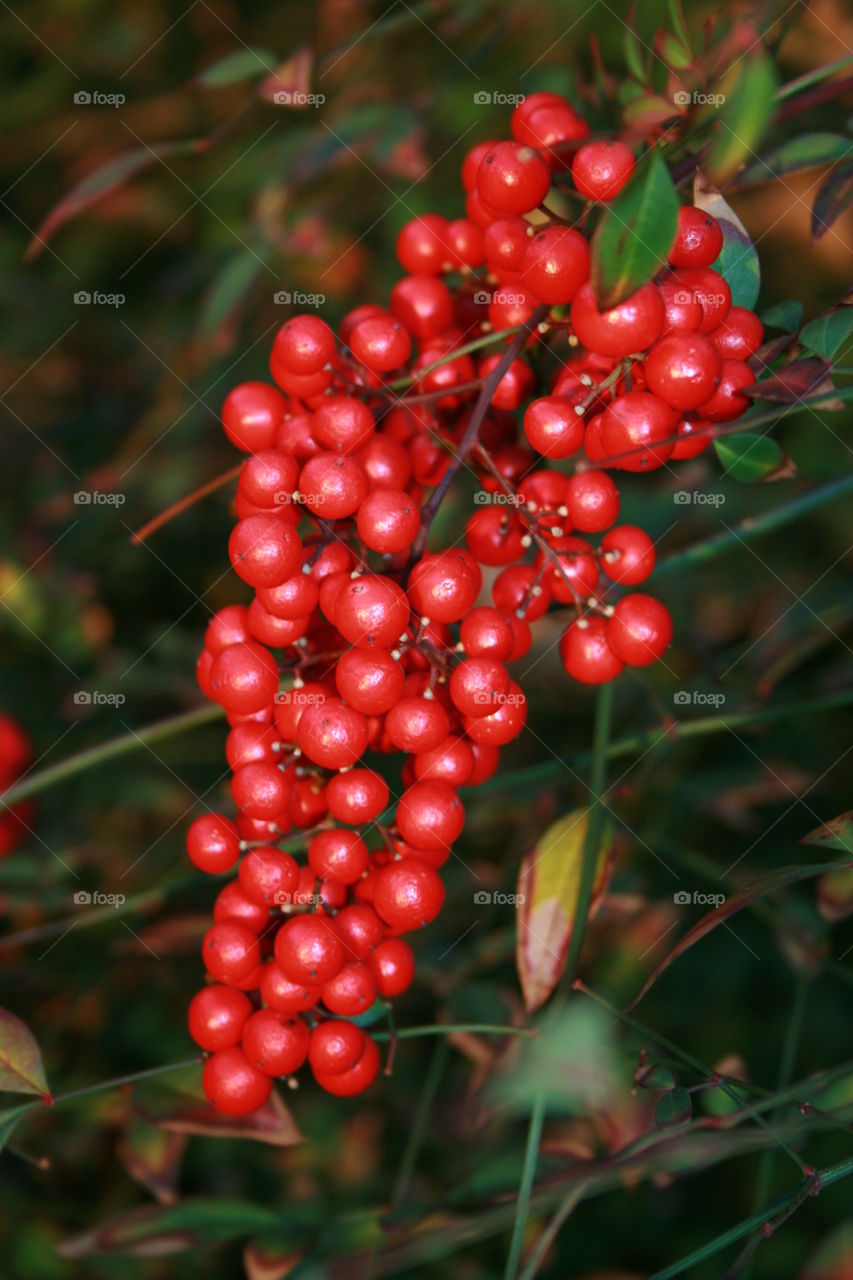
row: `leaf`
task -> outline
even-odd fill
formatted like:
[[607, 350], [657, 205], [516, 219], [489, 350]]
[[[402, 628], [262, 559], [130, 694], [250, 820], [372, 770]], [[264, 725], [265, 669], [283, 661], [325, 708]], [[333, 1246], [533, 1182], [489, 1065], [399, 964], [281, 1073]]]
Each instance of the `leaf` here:
[[276, 1146], [294, 1145], [304, 1140], [291, 1114], [275, 1090], [262, 1108], [246, 1117], [228, 1117], [210, 1107], [199, 1090], [193, 1093], [156, 1082], [145, 1082], [134, 1089], [133, 1106], [137, 1116], [151, 1124], [174, 1133], [202, 1135], [221, 1138], [241, 1138]]
[[209, 339], [219, 335], [227, 326], [229, 321], [264, 269], [263, 263], [254, 254], [240, 250], [229, 258], [213, 280], [203, 302], [197, 328], [202, 336]]
[[838, 167], [827, 178], [817, 195], [813, 204], [811, 225], [813, 242], [819, 241], [853, 200], [853, 162]]
[[717, 189], [704, 174], [697, 172], [694, 184], [694, 205], [711, 214], [719, 222], [723, 237], [723, 246], [714, 267], [726, 280], [732, 290], [732, 304], [752, 310], [760, 291], [760, 267], [758, 255], [745, 226]]
[[[519, 874], [517, 896], [516, 962], [527, 1011], [532, 1011], [541, 1006], [553, 991], [563, 971], [578, 899], [584, 843], [589, 813], [586, 809], [576, 809], [556, 821], [541, 836], [535, 849], [523, 859]], [[606, 830], [598, 853], [590, 912], [591, 917], [600, 905], [609, 876], [611, 834]]]
[[256, 1241], [249, 1241], [245, 1247], [243, 1254], [243, 1264], [247, 1280], [284, 1280], [294, 1269], [304, 1256], [303, 1251], [293, 1251], [293, 1249], [278, 1248]]
[[635, 29], [635, 5], [631, 4], [623, 26], [622, 44], [624, 60], [628, 69], [640, 84], [645, 83], [646, 75], [642, 47]]
[[114, 156], [89, 174], [55, 205], [39, 226], [24, 255], [26, 261], [35, 258], [61, 226], [106, 195], [124, 184], [128, 179], [149, 168], [160, 158], [171, 155], [199, 153], [209, 145], [206, 138], [162, 144], [154, 147], [139, 147]]
[[831, 362], [836, 354], [853, 332], [853, 305], [842, 304], [808, 323], [802, 330], [800, 336], [801, 341], [807, 349]]
[[827, 132], [806, 133], [789, 139], [766, 151], [759, 159], [748, 165], [739, 178], [738, 187], [771, 180], [784, 174], [819, 165], [827, 164], [853, 154], [853, 142], [844, 136]]
[[649, 1064], [637, 1068], [634, 1073], [634, 1082], [637, 1087], [650, 1090], [671, 1090], [675, 1088], [675, 1079], [670, 1069], [657, 1064]]
[[626, 125], [634, 129], [647, 129], [654, 128], [677, 115], [678, 110], [671, 100], [657, 94], [643, 92], [632, 100], [623, 110], [623, 118]]
[[244, 48], [235, 50], [210, 65], [196, 77], [194, 83], [203, 89], [214, 89], [228, 86], [251, 78], [265, 72], [270, 75], [277, 60], [275, 54], [265, 49]]
[[378, 996], [369, 1008], [362, 1013], [345, 1019], [361, 1027], [369, 1026], [388, 1016], [390, 1009], [389, 1004]]
[[782, 460], [784, 455], [778, 444], [770, 438], [749, 433], [739, 433], [735, 435], [715, 440], [714, 445], [717, 455], [727, 472], [733, 479], [743, 482], [748, 482], [760, 479], [777, 468]]
[[132, 1115], [119, 1140], [117, 1151], [118, 1158], [131, 1177], [152, 1193], [160, 1204], [174, 1204], [177, 1199], [176, 1188], [182, 1159], [187, 1143], [187, 1136], [150, 1125]]
[[669, 1128], [685, 1123], [692, 1118], [692, 1103], [690, 1095], [685, 1088], [679, 1086], [664, 1094], [658, 1102], [655, 1111], [655, 1123], [658, 1128]]
[[813, 865], [796, 865], [780, 868], [766, 874], [737, 892], [720, 905], [716, 906], [691, 927], [648, 978], [638, 994], [624, 1009], [626, 1013], [635, 1008], [661, 976], [675, 961], [701, 939], [767, 893], [775, 891], [806, 879], [853, 865], [853, 856], [849, 860], [821, 863]]
[[682, 8], [681, 0], [668, 0], [668, 8], [674, 31], [680, 40], [685, 46], [690, 47], [690, 42], [689, 32]]
[[679, 201], [667, 168], [659, 152], [655, 151], [638, 167], [629, 183], [605, 209], [592, 240], [591, 278], [599, 308], [609, 308], [628, 297], [655, 275], [665, 262], [676, 233]]
[[26, 1024], [6, 1009], [0, 1008], [0, 1091], [41, 1095], [46, 1101], [52, 1101], [38, 1044]]
[[[310, 91], [311, 81], [314, 65], [314, 55], [312, 47], [304, 46], [298, 50], [263, 80], [257, 89], [258, 96], [267, 101], [280, 106], [302, 109], [314, 104]], [[314, 95], [315, 99], [324, 100], [323, 95]]]
[[761, 320], [765, 328], [777, 328], [794, 335], [798, 330], [802, 319], [803, 305], [800, 300], [790, 299], [769, 308], [761, 314]]
[[799, 843], [805, 845], [815, 845], [824, 848], [853, 853], [853, 809], [817, 827], [807, 834]]
[[772, 60], [762, 46], [758, 45], [741, 58], [714, 91], [724, 97], [722, 106], [708, 109], [716, 114], [715, 134], [704, 161], [703, 168], [719, 186], [735, 174], [745, 159], [754, 153], [773, 115], [777, 77]]
[[829, 367], [823, 360], [815, 358], [807, 358], [794, 361], [753, 386], [744, 389], [744, 393], [754, 400], [762, 400], [786, 403], [794, 403], [823, 389], [830, 390], [834, 389], [828, 378]]
[[253, 1203], [218, 1199], [190, 1199], [174, 1206], [144, 1205], [112, 1216], [89, 1230], [62, 1243], [57, 1251], [65, 1258], [78, 1259], [97, 1254], [124, 1254], [142, 1257], [154, 1257], [181, 1252], [204, 1244], [219, 1243], [266, 1230], [281, 1224], [283, 1215]]

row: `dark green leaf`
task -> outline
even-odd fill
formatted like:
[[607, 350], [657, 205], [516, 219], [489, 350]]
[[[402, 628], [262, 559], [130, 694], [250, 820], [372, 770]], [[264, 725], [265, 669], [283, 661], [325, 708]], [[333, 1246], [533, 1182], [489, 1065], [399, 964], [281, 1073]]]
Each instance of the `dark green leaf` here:
[[746, 482], [758, 480], [778, 467], [783, 459], [783, 453], [778, 444], [769, 437], [746, 433], [740, 433], [714, 441], [716, 453], [727, 473], [737, 480]]
[[675, 1088], [675, 1080], [673, 1074], [669, 1068], [656, 1064], [649, 1064], [638, 1068], [634, 1071], [634, 1082], [637, 1087], [649, 1090], [671, 1090]]
[[8, 1010], [0, 1008], [0, 1090], [5, 1092], [38, 1094], [46, 1098], [50, 1096], [41, 1055], [37, 1042], [24, 1022]]
[[815, 166], [834, 162], [853, 153], [853, 141], [841, 135], [825, 132], [804, 134], [791, 138], [765, 151], [761, 157], [748, 165], [738, 180], [738, 187], [772, 180], [784, 174]]
[[372, 1025], [382, 1019], [387, 1017], [390, 1007], [385, 1001], [378, 997], [369, 1008], [360, 1014], [347, 1019], [359, 1026], [363, 1027]]
[[812, 211], [812, 236], [814, 241], [819, 240], [829, 229], [833, 223], [853, 201], [853, 163], [840, 166], [829, 175], [816, 196]]
[[655, 1109], [655, 1122], [658, 1128], [665, 1128], [672, 1127], [685, 1123], [691, 1119], [692, 1113], [692, 1101], [689, 1093], [683, 1087], [676, 1087], [662, 1096]]
[[831, 362], [836, 354], [853, 332], [853, 305], [842, 305], [809, 322], [802, 330], [800, 336], [803, 345], [809, 350]]
[[757, 300], [760, 288], [760, 268], [758, 255], [745, 226], [714, 185], [702, 174], [698, 172], [694, 185], [694, 204], [716, 218], [720, 225], [723, 235], [723, 246], [714, 268], [725, 278], [731, 289], [733, 304], [752, 310]]
[[220, 88], [264, 74], [272, 74], [276, 64], [276, 55], [265, 49], [255, 49], [248, 48], [235, 50], [212, 64], [197, 76], [195, 83], [206, 89]]
[[760, 317], [765, 328], [777, 328], [789, 333], [796, 333], [801, 322], [803, 310], [803, 305], [801, 301], [794, 299], [789, 299], [767, 309]]
[[656, 150], [646, 161], [640, 164], [631, 180], [604, 212], [592, 240], [592, 282], [599, 307], [609, 308], [628, 297], [657, 273], [664, 263], [676, 233], [679, 201], [667, 168], [660, 154]]
[[720, 185], [735, 174], [744, 161], [753, 155], [773, 114], [777, 76], [772, 60], [760, 45], [737, 62], [731, 71], [714, 90], [725, 98], [721, 105], [701, 114], [706, 119], [716, 115], [712, 141], [703, 166], [708, 174]]

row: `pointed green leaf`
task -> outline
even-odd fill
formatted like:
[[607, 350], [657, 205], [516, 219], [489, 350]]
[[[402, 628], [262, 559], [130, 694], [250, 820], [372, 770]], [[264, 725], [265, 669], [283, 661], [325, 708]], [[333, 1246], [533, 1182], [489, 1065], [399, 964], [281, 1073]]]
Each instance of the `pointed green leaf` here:
[[721, 105], [702, 113], [704, 119], [714, 119], [712, 141], [703, 165], [706, 172], [720, 185], [734, 175], [743, 163], [753, 155], [773, 115], [775, 93], [778, 81], [773, 61], [760, 45], [749, 54], [739, 59], [730, 72], [714, 90], [725, 99]]
[[677, 1087], [663, 1095], [655, 1109], [655, 1122], [658, 1128], [665, 1128], [672, 1127], [685, 1123], [691, 1119], [692, 1113], [692, 1101], [689, 1093], [683, 1087]]
[[842, 305], [809, 322], [801, 331], [800, 338], [805, 348], [831, 362], [836, 354], [853, 332], [853, 305]]
[[690, 40], [689, 33], [683, 12], [680, 0], [668, 0], [668, 7], [671, 21], [675, 32], [682, 44], [688, 47], [690, 46]]
[[634, 1071], [634, 1082], [637, 1087], [649, 1090], [660, 1090], [667, 1091], [675, 1088], [675, 1079], [670, 1069], [658, 1064], [649, 1064], [638, 1068]]
[[789, 299], [769, 308], [760, 315], [765, 328], [776, 328], [788, 333], [797, 333], [801, 322], [803, 311], [803, 305], [801, 301], [793, 299]]
[[664, 264], [676, 233], [679, 201], [667, 168], [659, 152], [655, 151], [639, 164], [630, 182], [605, 209], [592, 240], [591, 280], [599, 307], [609, 308], [628, 297], [655, 275]]
[[258, 49], [247, 48], [235, 50], [210, 65], [197, 76], [195, 83], [206, 89], [212, 89], [224, 87], [264, 74], [268, 75], [273, 73], [277, 60], [276, 55], [268, 50], [262, 48]]
[[853, 155], [853, 141], [841, 135], [826, 132], [798, 135], [764, 151], [762, 156], [748, 165], [738, 180], [738, 187], [772, 180], [782, 175], [810, 167], [831, 163]]
[[815, 242], [827, 232], [833, 223], [853, 201], [853, 162], [838, 167], [828, 177], [815, 198], [812, 213], [812, 237]]
[[18, 1017], [7, 1010], [0, 1008], [0, 1091], [37, 1094], [46, 1098], [50, 1096], [41, 1055], [37, 1042], [27, 1026]]
[[770, 438], [749, 433], [740, 433], [716, 440], [714, 444], [717, 455], [728, 474], [738, 481], [747, 482], [758, 480], [778, 467], [783, 459], [783, 453], [778, 444]]

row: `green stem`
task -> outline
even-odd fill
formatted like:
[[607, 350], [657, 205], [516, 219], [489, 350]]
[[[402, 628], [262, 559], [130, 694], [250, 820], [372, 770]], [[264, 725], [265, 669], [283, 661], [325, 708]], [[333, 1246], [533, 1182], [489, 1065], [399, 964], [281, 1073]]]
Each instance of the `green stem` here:
[[460, 357], [515, 336], [519, 331], [521, 326], [514, 326], [503, 330], [495, 331], [457, 347], [415, 374], [405, 376], [384, 385], [388, 390], [401, 390], [413, 385], [417, 382], [422, 380], [434, 370]]
[[735, 527], [720, 534], [667, 557], [656, 566], [654, 573], [656, 579], [705, 563], [720, 554], [773, 530], [777, 529], [799, 519], [806, 514], [853, 491], [853, 472], [825, 485], [813, 489], [806, 493], [759, 516], [746, 518]]
[[834, 72], [842, 70], [853, 64], [853, 53], [802, 75], [788, 82], [777, 90], [775, 97], [777, 101], [783, 101], [801, 91], [830, 77]]
[[585, 1194], [587, 1184], [581, 1183], [569, 1191], [545, 1228], [541, 1233], [518, 1280], [533, 1280], [555, 1238], [568, 1218]]
[[392, 1205], [397, 1208], [405, 1201], [411, 1180], [426, 1133], [432, 1104], [449, 1059], [449, 1042], [445, 1039], [441, 1039], [436, 1044], [431, 1057], [404, 1153], [395, 1181], [392, 1193]]
[[395, 1032], [369, 1032], [374, 1040], [381, 1041], [393, 1039], [399, 1040], [436, 1035], [445, 1035], [457, 1033], [470, 1033], [495, 1036], [512, 1035], [531, 1037], [537, 1033], [529, 1028], [489, 1024], [463, 1023], [461, 1024], [433, 1024], [399, 1029]]
[[215, 704], [205, 705], [156, 722], [133, 732], [114, 738], [78, 753], [57, 764], [30, 774], [0, 795], [0, 804], [10, 806], [25, 798], [36, 794], [87, 769], [110, 761], [144, 746], [163, 741], [177, 734], [212, 722], [225, 716], [223, 709]]
[[544, 1093], [536, 1092], [532, 1102], [522, 1174], [518, 1193], [514, 1223], [504, 1276], [504, 1280], [515, 1280], [522, 1252], [530, 1204], [530, 1200], [538, 1158], [545, 1113]]

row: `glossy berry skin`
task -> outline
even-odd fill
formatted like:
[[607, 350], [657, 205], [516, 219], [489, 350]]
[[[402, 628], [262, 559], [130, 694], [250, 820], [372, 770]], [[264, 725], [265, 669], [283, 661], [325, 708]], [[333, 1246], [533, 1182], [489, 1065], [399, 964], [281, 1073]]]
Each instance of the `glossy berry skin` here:
[[466, 653], [470, 657], [490, 656], [500, 661], [506, 661], [511, 654], [514, 646], [513, 632], [512, 627], [506, 617], [498, 610], [486, 605], [473, 610], [462, 620], [460, 631], [460, 640]]
[[274, 343], [274, 358], [284, 366], [289, 373], [304, 377], [319, 373], [328, 363], [335, 359], [336, 345], [333, 332], [321, 318], [307, 314], [291, 317], [278, 331]]
[[350, 903], [338, 912], [334, 921], [334, 926], [343, 944], [348, 961], [368, 959], [374, 948], [378, 946], [384, 936], [384, 925], [372, 907], [366, 904]]
[[209, 874], [220, 874], [231, 869], [238, 860], [240, 852], [240, 840], [236, 825], [223, 815], [210, 813], [202, 815], [194, 820], [187, 833], [187, 851], [192, 862], [201, 870]]
[[312, 431], [315, 439], [322, 448], [333, 452], [350, 453], [365, 446], [374, 434], [373, 416], [364, 402], [350, 395], [333, 395], [325, 398], [313, 416]]
[[673, 408], [682, 412], [695, 409], [708, 400], [719, 383], [722, 372], [722, 360], [712, 341], [700, 333], [689, 334], [673, 334], [663, 337], [651, 351], [644, 362], [644, 374], [648, 389]]
[[335, 880], [344, 885], [354, 884], [368, 868], [368, 852], [364, 841], [355, 832], [342, 828], [319, 832], [311, 841], [308, 851], [309, 865], [320, 878]]
[[569, 304], [589, 276], [590, 254], [588, 242], [582, 234], [573, 228], [561, 226], [551, 226], [538, 231], [529, 241], [522, 257], [520, 269], [522, 283], [541, 301], [554, 305]]
[[279, 685], [279, 674], [277, 664], [267, 649], [253, 641], [229, 646], [215, 657], [210, 667], [209, 677], [213, 695], [228, 712], [248, 715], [259, 712], [272, 702]]
[[632, 391], [616, 399], [605, 411], [602, 425], [601, 438], [608, 456], [618, 460], [620, 468], [629, 471], [650, 471], [663, 465], [672, 453], [677, 422], [676, 412], [659, 397], [646, 391]]
[[222, 1049], [215, 1053], [205, 1062], [202, 1074], [202, 1086], [208, 1102], [217, 1110], [226, 1115], [235, 1116], [246, 1115], [259, 1109], [269, 1098], [272, 1088], [272, 1079], [250, 1063], [240, 1047], [235, 1046]]
[[299, 871], [297, 863], [290, 855], [271, 846], [262, 846], [247, 852], [240, 865], [239, 880], [241, 887], [248, 898], [268, 907], [285, 904], [290, 901], [299, 879]]
[[518, 272], [528, 243], [527, 231], [530, 224], [523, 218], [517, 217], [498, 219], [490, 224], [484, 232], [483, 243], [486, 262], [492, 271], [499, 274]]
[[484, 155], [477, 171], [477, 191], [483, 202], [499, 216], [507, 216], [523, 214], [537, 207], [547, 195], [551, 183], [550, 168], [539, 152], [532, 147], [503, 140], [491, 146]]
[[272, 961], [262, 964], [259, 986], [261, 996], [265, 1003], [277, 1012], [290, 1015], [306, 1011], [316, 1005], [320, 999], [321, 987], [300, 983], [294, 983], [287, 979], [277, 964]]
[[328, 1075], [315, 1070], [316, 1082], [327, 1092], [340, 1097], [351, 1097], [365, 1091], [374, 1081], [379, 1072], [380, 1058], [378, 1047], [370, 1037], [366, 1037], [362, 1053], [357, 1063], [346, 1071]]
[[[529, 365], [521, 357], [514, 360], [501, 378], [491, 398], [491, 404], [494, 408], [510, 411], [517, 409], [530, 394], [534, 384], [534, 375]], [[482, 359], [479, 364], [478, 374], [481, 379], [488, 379], [501, 360], [501, 355], [493, 354]]]
[[673, 460], [683, 460], [697, 456], [709, 448], [713, 440], [714, 424], [702, 418], [697, 414], [687, 414], [678, 425], [678, 440], [671, 455]]
[[437, 700], [419, 696], [408, 696], [402, 698], [386, 715], [385, 728], [389, 741], [400, 750], [410, 753], [433, 749], [448, 735], [450, 724], [446, 710]]
[[330, 769], [350, 768], [360, 757], [366, 748], [368, 739], [368, 727], [364, 716], [347, 705], [341, 699], [327, 698], [322, 705], [309, 706], [301, 716], [297, 731], [297, 742], [304, 755], [314, 763]]
[[330, 920], [318, 914], [293, 916], [283, 924], [275, 939], [275, 960], [283, 975], [295, 984], [303, 983], [309, 986], [321, 985], [335, 976], [345, 959], [344, 948]]
[[742, 393], [744, 388], [755, 386], [755, 374], [748, 364], [742, 361], [723, 359], [720, 382], [713, 395], [697, 408], [697, 414], [711, 422], [729, 422], [740, 416], [751, 404], [750, 398]]
[[308, 1054], [308, 1060], [315, 1074], [325, 1076], [339, 1075], [355, 1066], [364, 1051], [368, 1038], [365, 1032], [353, 1023], [339, 1020], [328, 1020], [318, 1024], [311, 1032]]
[[574, 331], [583, 346], [602, 355], [620, 358], [647, 350], [661, 336], [665, 318], [664, 303], [657, 286], [651, 283], [644, 285], [627, 299], [609, 310], [599, 311], [591, 284], [586, 283], [580, 288], [573, 301], [571, 309], [571, 320]]
[[362, 540], [369, 549], [385, 555], [408, 550], [420, 530], [421, 516], [419, 506], [404, 492], [388, 489], [377, 489], [367, 495], [358, 510], [357, 527]]
[[366, 964], [359, 962], [342, 965], [337, 975], [322, 987], [322, 1003], [329, 1012], [342, 1016], [353, 1017], [367, 1011], [374, 1002], [376, 995], [376, 986], [370, 970]]
[[395, 318], [389, 315], [382, 315], [363, 320], [353, 330], [350, 336], [350, 347], [355, 358], [373, 373], [383, 373], [396, 369], [407, 361], [411, 353], [411, 338], [403, 325]]
[[243, 580], [253, 587], [273, 587], [284, 581], [301, 567], [302, 546], [298, 535], [292, 525], [275, 514], [257, 514], [240, 521], [233, 530], [229, 540], [229, 555], [233, 568]]
[[723, 276], [709, 267], [700, 268], [678, 269], [673, 277], [680, 288], [686, 290], [701, 306], [703, 316], [698, 330], [705, 335], [713, 333], [726, 319], [731, 306], [731, 289]]
[[413, 566], [409, 581], [408, 593], [412, 606], [417, 613], [435, 622], [454, 622], [463, 617], [473, 605], [481, 585], [481, 575], [473, 559], [463, 551], [453, 550], [425, 556]]
[[504, 566], [520, 558], [524, 551], [525, 525], [513, 510], [495, 505], [479, 507], [468, 519], [465, 536], [467, 549], [479, 563], [491, 566]]
[[474, 717], [466, 716], [463, 722], [466, 734], [470, 738], [477, 744], [498, 747], [506, 744], [519, 735], [525, 723], [527, 711], [527, 701], [521, 689], [514, 681], [510, 681], [507, 691], [497, 709], [485, 716]]
[[574, 679], [583, 684], [600, 684], [615, 678], [623, 669], [624, 665], [607, 643], [605, 623], [602, 618], [591, 615], [578, 620], [568, 627], [560, 642], [560, 656], [566, 671]]
[[446, 267], [448, 258], [446, 241], [448, 224], [445, 218], [436, 214], [426, 213], [412, 219], [404, 225], [397, 237], [396, 250], [399, 261], [404, 270], [413, 274], [422, 273], [436, 276]]
[[336, 684], [341, 695], [352, 708], [365, 714], [383, 714], [392, 708], [402, 695], [405, 682], [405, 676], [401, 665], [384, 650], [377, 648], [369, 652], [364, 649], [354, 648], [340, 657], [335, 670]]
[[226, 398], [222, 411], [223, 426], [230, 441], [239, 449], [248, 454], [275, 447], [279, 428], [287, 411], [287, 401], [280, 391], [266, 383], [258, 382], [247, 382], [235, 387]]
[[[559, 603], [570, 604], [586, 598], [596, 591], [599, 579], [599, 566], [590, 543], [581, 538], [571, 536], [552, 541], [552, 546], [561, 567], [561, 571], [551, 561], [547, 562], [543, 579], [551, 598]], [[544, 553], [540, 552], [536, 562], [537, 570], [544, 561]]]
[[214, 906], [213, 917], [216, 923], [233, 921], [243, 925], [251, 933], [256, 936], [266, 927], [269, 915], [268, 908], [249, 899], [243, 891], [237, 880], [233, 880], [226, 884], [217, 896]]
[[330, 779], [326, 787], [326, 798], [330, 812], [338, 821], [355, 825], [374, 821], [388, 807], [389, 789], [384, 779], [370, 769], [351, 769], [343, 774], [337, 774]]
[[399, 640], [409, 622], [410, 610], [406, 596], [399, 586], [389, 578], [378, 575], [364, 574], [350, 581], [338, 595], [335, 605], [335, 625], [348, 642], [358, 648], [365, 649], [390, 647]]
[[450, 695], [455, 705], [462, 714], [477, 717], [490, 714], [496, 710], [502, 696], [507, 692], [509, 685], [509, 676], [504, 664], [493, 658], [477, 657], [464, 660], [453, 671], [450, 682]]
[[188, 1027], [191, 1038], [203, 1049], [212, 1052], [239, 1044], [244, 1026], [252, 1011], [251, 1002], [245, 994], [230, 987], [218, 985], [206, 985], [193, 997], [188, 1010]]
[[727, 360], [747, 361], [760, 347], [764, 337], [763, 325], [755, 313], [739, 306], [732, 306], [723, 322], [711, 333], [711, 339], [720, 355]]
[[566, 498], [570, 518], [575, 528], [583, 533], [600, 532], [610, 527], [618, 517], [619, 507], [619, 494], [614, 482], [606, 472], [593, 470], [584, 472], [578, 472], [571, 476], [567, 485]]
[[583, 445], [584, 435], [584, 426], [582, 417], [575, 413], [573, 405], [563, 397], [546, 396], [532, 401], [525, 411], [523, 425], [525, 435], [532, 448], [549, 459], [557, 460], [567, 458], [578, 452]]
[[637, 526], [621, 525], [608, 531], [601, 541], [601, 548], [604, 553], [601, 562], [602, 571], [613, 581], [628, 586], [638, 585], [649, 577], [654, 568], [656, 558], [654, 544], [646, 532]]
[[678, 212], [678, 223], [676, 235], [673, 245], [668, 255], [669, 262], [675, 267], [698, 268], [709, 267], [717, 258], [722, 248], [723, 240], [722, 231], [716, 219], [705, 211], [689, 206], [681, 206]]
[[434, 750], [416, 753], [413, 761], [415, 777], [418, 781], [427, 780], [443, 782], [454, 788], [462, 787], [469, 781], [474, 769], [474, 758], [469, 743], [462, 737], [447, 736]]
[[380, 871], [377, 878], [374, 899], [374, 907], [380, 917], [392, 928], [401, 932], [407, 932], [427, 925], [437, 916], [444, 899], [444, 887], [440, 877], [434, 868], [414, 858], [406, 858], [390, 863]]
[[401, 938], [388, 938], [377, 945], [371, 953], [368, 963], [374, 978], [378, 994], [385, 998], [391, 998], [401, 995], [410, 986], [415, 974], [415, 960], [410, 946]]
[[229, 984], [247, 977], [259, 962], [259, 946], [257, 937], [244, 925], [235, 920], [226, 920], [215, 924], [207, 931], [202, 946], [202, 954], [207, 971], [219, 982]]
[[299, 476], [299, 494], [306, 507], [317, 515], [330, 520], [344, 519], [356, 512], [367, 495], [369, 486], [366, 474], [360, 464], [350, 457], [331, 452], [321, 452], [308, 459]]
[[318, 601], [319, 589], [317, 581], [309, 574], [299, 571], [273, 588], [260, 588], [257, 592], [257, 598], [260, 604], [267, 612], [280, 619], [295, 621], [310, 616]]
[[[397, 282], [391, 291], [390, 304], [392, 313], [405, 327], [408, 333], [421, 342], [436, 338], [452, 324], [454, 309], [453, 296], [445, 284], [433, 275], [410, 275]], [[479, 237], [479, 230], [472, 228]]]
[[233, 773], [231, 786], [232, 796], [239, 810], [251, 818], [272, 820], [283, 813], [289, 800], [292, 786], [291, 780], [278, 766], [263, 762], [255, 762], [241, 767]]
[[397, 826], [404, 840], [415, 847], [430, 850], [448, 850], [463, 830], [465, 818], [463, 806], [455, 790], [441, 782], [424, 781], [416, 783], [405, 792], [398, 803], [396, 814]]
[[637, 593], [621, 599], [615, 607], [613, 615], [607, 620], [606, 629], [607, 643], [621, 661], [633, 666], [645, 666], [659, 659], [672, 639], [673, 627], [671, 616], [663, 604], [651, 596]]
[[238, 496], [244, 499], [255, 507], [267, 510], [276, 510], [288, 504], [298, 478], [299, 466], [295, 458], [279, 449], [269, 449], [254, 453], [243, 465], [238, 480]]
[[272, 1009], [261, 1009], [251, 1014], [242, 1030], [242, 1047], [248, 1061], [258, 1070], [271, 1077], [287, 1076], [298, 1070], [307, 1058], [310, 1035], [306, 1024], [299, 1017], [288, 1017]]
[[613, 199], [630, 179], [635, 167], [635, 158], [630, 148], [620, 141], [598, 141], [585, 144], [578, 149], [572, 162], [572, 179], [579, 193], [588, 200], [605, 201]]

